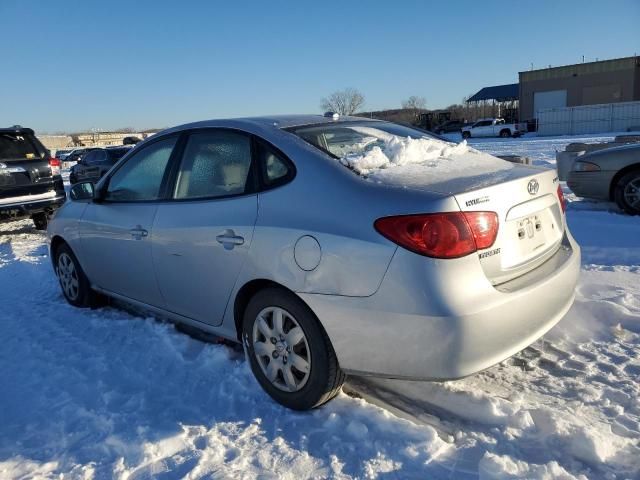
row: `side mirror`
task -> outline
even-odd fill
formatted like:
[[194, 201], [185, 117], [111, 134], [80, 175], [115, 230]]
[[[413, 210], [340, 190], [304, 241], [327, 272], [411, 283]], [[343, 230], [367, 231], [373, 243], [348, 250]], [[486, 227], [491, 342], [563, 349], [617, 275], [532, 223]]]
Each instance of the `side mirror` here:
[[70, 191], [70, 199], [73, 201], [82, 201], [91, 200], [95, 198], [96, 194], [95, 185], [91, 182], [81, 182], [73, 185]]

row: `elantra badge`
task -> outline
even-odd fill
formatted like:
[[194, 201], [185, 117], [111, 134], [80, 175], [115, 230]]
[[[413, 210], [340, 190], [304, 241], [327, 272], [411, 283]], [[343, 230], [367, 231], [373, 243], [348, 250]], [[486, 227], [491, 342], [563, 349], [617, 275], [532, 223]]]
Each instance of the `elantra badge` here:
[[534, 179], [533, 179], [529, 181], [527, 188], [529, 194], [533, 195], [537, 194], [537, 193], [539, 189], [539, 183]]

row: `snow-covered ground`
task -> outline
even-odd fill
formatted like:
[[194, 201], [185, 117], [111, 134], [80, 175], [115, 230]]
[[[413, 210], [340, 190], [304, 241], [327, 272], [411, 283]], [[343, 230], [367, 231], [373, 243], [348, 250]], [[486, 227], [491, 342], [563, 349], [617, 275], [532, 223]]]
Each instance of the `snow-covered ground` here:
[[[0, 225], [0, 478], [232, 478], [449, 478], [640, 478], [640, 219], [621, 215], [613, 204], [582, 201], [569, 194], [568, 221], [574, 234], [583, 247], [583, 270], [575, 305], [561, 323], [537, 343], [504, 363], [467, 379], [440, 384], [354, 378], [343, 394], [322, 408], [309, 413], [293, 413], [273, 403], [255, 382], [241, 352], [224, 345], [204, 343], [176, 331], [173, 326], [115, 309], [77, 310], [65, 303], [53, 275], [42, 233], [33, 230], [30, 220]], [[532, 157], [536, 164], [554, 164], [554, 150], [576, 138], [527, 138], [472, 140], [471, 146], [492, 153], [515, 153]], [[581, 137], [579, 141], [600, 141], [611, 137]]]

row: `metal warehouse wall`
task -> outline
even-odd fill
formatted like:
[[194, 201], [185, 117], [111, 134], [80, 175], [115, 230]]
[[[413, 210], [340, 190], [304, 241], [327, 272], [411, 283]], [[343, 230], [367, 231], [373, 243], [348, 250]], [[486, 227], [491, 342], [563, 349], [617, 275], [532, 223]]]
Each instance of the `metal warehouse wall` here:
[[566, 135], [626, 131], [631, 128], [640, 130], [640, 101], [634, 102], [615, 103], [575, 107], [546, 109], [538, 111], [538, 135]]
[[578, 64], [524, 72], [519, 72], [520, 90], [520, 121], [526, 121], [535, 118], [534, 105], [534, 97], [536, 92], [544, 92], [562, 90], [567, 92], [566, 106], [571, 107], [619, 102], [629, 102], [640, 101], [640, 57], [628, 57], [618, 59]]

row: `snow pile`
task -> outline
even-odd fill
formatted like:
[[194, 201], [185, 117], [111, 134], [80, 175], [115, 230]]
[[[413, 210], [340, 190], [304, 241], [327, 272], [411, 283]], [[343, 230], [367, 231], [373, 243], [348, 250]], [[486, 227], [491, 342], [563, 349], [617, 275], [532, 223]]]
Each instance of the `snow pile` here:
[[458, 156], [475, 151], [467, 146], [466, 140], [457, 145], [447, 143], [434, 139], [421, 138], [415, 139], [409, 137], [405, 138], [392, 135], [381, 140], [382, 146], [375, 145], [366, 151], [366, 146], [378, 139], [372, 138], [370, 142], [362, 142], [358, 145], [363, 145], [364, 154], [353, 153], [344, 155], [341, 159], [342, 163], [359, 173], [365, 175], [376, 169], [388, 168], [410, 164], [419, 164], [430, 167], [442, 166], [443, 162], [450, 161], [453, 156]]
[[447, 143], [436, 139], [403, 137], [390, 135], [383, 138], [361, 143], [370, 147], [364, 149], [364, 153], [348, 153], [340, 158], [341, 163], [363, 176], [368, 176], [373, 179], [382, 181], [389, 174], [400, 176], [408, 174], [411, 180], [418, 176], [425, 180], [432, 181], [438, 178], [445, 178], [455, 176], [474, 176], [485, 173], [491, 173], [512, 168], [510, 163], [480, 152], [468, 146], [465, 140], [458, 144]]
[[545, 465], [530, 464], [519, 460], [515, 460], [508, 456], [501, 456], [489, 453], [486, 453], [479, 464], [479, 476], [480, 480], [515, 480], [525, 478], [529, 480], [587, 480], [587, 477], [583, 475], [575, 476], [568, 472], [555, 461], [550, 462]]

